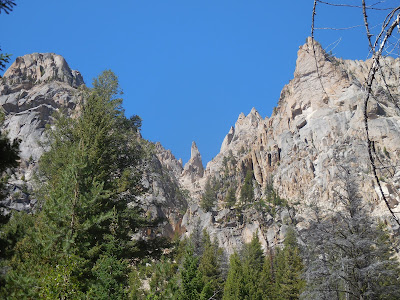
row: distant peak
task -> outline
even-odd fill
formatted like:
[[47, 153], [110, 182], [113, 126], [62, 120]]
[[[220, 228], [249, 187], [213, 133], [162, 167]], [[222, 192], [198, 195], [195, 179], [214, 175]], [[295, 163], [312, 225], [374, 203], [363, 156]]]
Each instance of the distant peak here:
[[200, 153], [196, 144], [195, 141], [193, 141], [191, 147], [191, 158], [193, 158], [197, 156], [200, 156]]
[[77, 87], [85, 83], [84, 82], [80, 72], [71, 69], [63, 57], [53, 53], [34, 53], [18, 57], [3, 75], [9, 84], [18, 84], [27, 81], [33, 84], [38, 83], [52, 81], [59, 81], [64, 82], [73, 87]]
[[316, 67], [316, 63], [322, 69], [325, 63], [330, 63], [329, 57], [326, 52], [322, 47], [320, 43], [308, 36], [304, 45], [300, 46], [297, 54], [296, 67], [294, 74], [295, 78], [296, 77], [306, 76], [317, 72]]
[[194, 182], [195, 181], [199, 178], [203, 176], [204, 172], [204, 170], [200, 153], [195, 142], [193, 140], [191, 148], [191, 157], [189, 161], [185, 164], [182, 176], [190, 178], [190, 182]]
[[257, 110], [253, 107], [247, 117], [252, 117], [261, 118], [261, 117]]
[[317, 41], [311, 37], [307, 37], [305, 45], [303, 45], [303, 47], [307, 47], [312, 50], [313, 46], [316, 52], [325, 54], [326, 52], [323, 48], [321, 44]]

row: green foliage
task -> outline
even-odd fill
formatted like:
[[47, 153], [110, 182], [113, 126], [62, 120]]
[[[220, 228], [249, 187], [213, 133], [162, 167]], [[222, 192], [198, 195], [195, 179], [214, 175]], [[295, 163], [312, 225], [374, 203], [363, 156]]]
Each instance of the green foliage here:
[[47, 131], [50, 150], [42, 156], [39, 166], [42, 183], [37, 195], [41, 201], [42, 210], [34, 216], [33, 225], [15, 245], [12, 250], [13, 255], [9, 263], [10, 269], [6, 277], [6, 284], [3, 290], [8, 295], [29, 295], [33, 298], [78, 298], [83, 294], [96, 299], [108, 298], [117, 299], [126, 299], [126, 293], [128, 266], [126, 259], [135, 256], [137, 250], [131, 239], [131, 234], [144, 224], [136, 209], [128, 207], [128, 203], [134, 201], [136, 195], [141, 189], [139, 184], [140, 174], [135, 171], [141, 155], [136, 136], [140, 123], [138, 118], [126, 119], [123, 114], [117, 77], [110, 71], [106, 71], [93, 81], [93, 89], [86, 92], [79, 116], [75, 118], [69, 118], [61, 114], [56, 117], [54, 128]]
[[225, 199], [226, 207], [233, 207], [236, 203], [235, 189], [233, 187], [229, 187], [227, 192], [226, 195]]
[[305, 282], [301, 278], [303, 267], [294, 231], [289, 228], [284, 244], [283, 250], [278, 249], [275, 257], [272, 252], [266, 257], [265, 257], [256, 233], [254, 235], [252, 241], [244, 246], [240, 258], [236, 252], [230, 258], [230, 263], [228, 275], [225, 285], [223, 299], [252, 299], [256, 300], [260, 299], [298, 299]]
[[182, 300], [196, 300], [200, 299], [200, 296], [203, 289], [204, 285], [202, 278], [202, 275], [199, 269], [198, 270], [199, 258], [193, 255], [193, 250], [189, 248], [186, 253], [183, 259], [183, 263], [182, 268], [180, 273], [181, 279], [181, 287], [177, 295], [177, 299]]
[[272, 179], [270, 179], [267, 183], [265, 190], [266, 202], [271, 204], [275, 206], [286, 207], [288, 207], [288, 204], [286, 199], [284, 199], [280, 198], [276, 191], [273, 187]]
[[291, 299], [289, 300], [299, 299], [299, 296], [305, 285], [305, 281], [301, 278], [303, 270], [303, 265], [294, 229], [289, 227], [285, 237], [284, 246], [283, 250], [278, 249], [275, 260], [275, 291], [279, 291], [279, 296], [275, 299]]
[[202, 196], [200, 204], [201, 208], [208, 212], [212, 210], [215, 205], [215, 203], [217, 199], [217, 192], [219, 188], [218, 182], [213, 178], [213, 179], [208, 178], [206, 183], [204, 192]]
[[267, 292], [263, 284], [262, 278], [264, 261], [265, 259], [261, 245], [256, 234], [254, 234], [252, 241], [244, 246], [241, 255], [242, 259], [241, 261], [236, 253], [231, 256], [229, 270], [224, 291], [224, 299], [266, 299]]
[[[8, 175], [4, 174], [6, 170], [14, 168], [18, 166], [19, 154], [19, 147], [20, 141], [17, 139], [10, 141], [8, 137], [0, 131], [0, 201], [5, 198], [6, 194], [4, 189], [6, 184], [8, 180]], [[0, 108], [0, 128], [3, 124], [4, 120], [4, 114]], [[7, 220], [4, 220], [0, 223], [3, 223]]]
[[146, 298], [146, 299], [150, 300], [163, 299], [172, 299], [177, 294], [179, 289], [177, 272], [178, 268], [178, 264], [170, 259], [166, 257], [162, 257], [162, 259], [153, 265], [149, 284], [150, 290]]
[[245, 299], [246, 294], [245, 291], [245, 284], [244, 280], [242, 263], [238, 255], [235, 251], [230, 257], [229, 270], [227, 278], [225, 283], [224, 290], [223, 300], [234, 300]]
[[214, 299], [221, 299], [222, 292], [223, 288], [223, 282], [221, 268], [221, 261], [223, 253], [222, 249], [218, 245], [216, 241], [212, 241], [208, 233], [204, 229], [202, 241], [203, 251], [200, 259], [199, 266], [199, 270], [202, 275], [202, 279], [205, 284], [203, 288], [201, 298], [208, 299], [214, 295]]
[[240, 200], [242, 204], [251, 203], [255, 202], [254, 201], [254, 196], [253, 177], [253, 172], [252, 170], [248, 170], [242, 187], [240, 193]]
[[[0, 0], [0, 15], [1, 13], [2, 12], [6, 12], [4, 13], [9, 14], [13, 9], [16, 5], [15, 1], [11, 0]], [[0, 71], [2, 71], [5, 69], [6, 65], [9, 61], [11, 56], [10, 54], [6, 54], [0, 53]], [[2, 51], [1, 49], [0, 47], [0, 51]], [[1, 79], [1, 75], [0, 77]], [[0, 122], [1, 124], [1, 120]]]
[[256, 233], [255, 233], [251, 242], [244, 247], [242, 255], [243, 257], [243, 268], [245, 285], [245, 289], [250, 299], [264, 299], [264, 292], [263, 287], [260, 280], [264, 259], [265, 259], [262, 248]]

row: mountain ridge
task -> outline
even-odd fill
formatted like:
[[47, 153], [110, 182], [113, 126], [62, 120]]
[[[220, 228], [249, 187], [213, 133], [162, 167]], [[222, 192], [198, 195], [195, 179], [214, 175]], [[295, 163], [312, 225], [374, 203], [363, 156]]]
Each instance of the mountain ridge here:
[[[154, 150], [145, 164], [145, 174], [143, 180], [149, 191], [139, 198], [151, 217], [166, 220], [155, 234], [171, 236], [176, 232], [188, 235], [199, 227], [208, 230], [229, 254], [249, 241], [254, 233], [258, 234], [264, 249], [281, 244], [290, 218], [299, 229], [307, 227], [307, 220], [311, 215], [310, 207], [316, 203], [326, 211], [339, 209], [335, 202], [336, 192], [343, 167], [364, 180], [360, 190], [365, 200], [372, 208], [371, 215], [391, 223], [387, 209], [376, 192], [377, 188], [370, 170], [363, 123], [362, 99], [364, 95], [363, 84], [371, 61], [353, 61], [336, 58], [326, 53], [320, 44], [308, 38], [305, 44], [299, 47], [293, 79], [283, 88], [277, 106], [270, 117], [262, 118], [254, 107], [247, 115], [240, 113], [234, 126], [230, 127], [221, 144], [220, 151], [204, 168], [198, 146], [192, 142], [191, 158], [185, 165], [159, 143], [152, 146]], [[35, 139], [45, 143], [44, 126], [51, 123], [51, 116], [55, 111], [64, 110], [72, 116], [77, 109], [80, 97], [79, 87], [85, 83], [79, 72], [71, 70], [63, 58], [54, 54], [32, 54], [17, 59], [5, 74], [0, 85], [0, 103], [6, 112], [5, 129], [9, 131], [10, 138], [21, 138], [22, 164], [11, 184], [12, 193], [6, 204], [13, 209], [28, 209], [35, 206], [35, 201], [31, 202], [29, 194], [22, 193], [22, 198], [14, 200], [12, 195], [22, 191], [22, 185], [29, 184], [37, 162], [44, 149], [34, 146]], [[371, 135], [379, 157], [385, 165], [400, 166], [400, 115], [396, 107], [385, 91], [379, 89], [368, 109], [371, 127]], [[400, 196], [396, 193], [400, 186], [400, 172], [394, 168], [392, 179], [382, 183], [392, 208], [396, 208], [400, 202]], [[385, 58], [383, 65], [389, 87], [399, 80], [400, 59]], [[253, 203], [242, 203], [241, 194], [247, 172], [252, 171], [252, 185], [255, 199]], [[267, 191], [272, 186], [281, 199], [287, 199], [288, 205], [268, 205], [261, 209], [255, 207], [267, 198]], [[202, 200], [208, 182], [217, 187], [214, 206], [208, 211], [202, 208]], [[235, 191], [236, 203], [228, 207], [226, 200], [229, 188]], [[391, 88], [392, 95], [400, 95], [399, 89]], [[377, 78], [376, 86], [383, 85], [383, 78]], [[33, 104], [28, 103], [40, 103], [37, 110]], [[383, 170], [380, 175], [386, 177]]]

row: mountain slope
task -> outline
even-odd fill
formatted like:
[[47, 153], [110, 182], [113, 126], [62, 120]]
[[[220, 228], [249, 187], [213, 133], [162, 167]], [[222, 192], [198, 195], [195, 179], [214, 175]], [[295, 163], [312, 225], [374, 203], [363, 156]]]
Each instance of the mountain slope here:
[[[371, 61], [353, 61], [338, 59], [327, 54], [318, 43], [309, 38], [299, 50], [293, 79], [283, 88], [278, 104], [271, 117], [263, 119], [254, 107], [247, 116], [241, 113], [234, 127], [230, 128], [221, 145], [220, 153], [204, 168], [197, 146], [193, 142], [191, 159], [184, 165], [160, 145], [142, 141], [148, 155], [143, 161], [143, 183], [147, 190], [139, 199], [149, 218], [160, 218], [164, 220], [158, 228], [147, 234], [163, 235], [171, 237], [176, 233], [189, 234], [199, 227], [207, 229], [230, 254], [250, 239], [256, 231], [264, 249], [280, 244], [289, 223], [294, 223], [300, 229], [306, 227], [316, 205], [326, 212], [340, 209], [337, 199], [342, 182], [343, 172], [349, 172], [360, 181], [359, 189], [373, 216], [391, 222], [387, 208], [376, 192], [377, 188], [370, 168], [363, 119], [362, 105], [365, 94], [363, 86]], [[9, 131], [10, 138], [21, 138], [21, 167], [11, 182], [12, 195], [5, 204], [14, 209], [31, 209], [36, 201], [29, 196], [30, 181], [37, 162], [44, 150], [39, 144], [45, 143], [44, 126], [51, 123], [51, 116], [55, 110], [63, 110], [72, 116], [79, 111], [80, 90], [83, 80], [79, 73], [71, 70], [63, 58], [54, 54], [31, 54], [17, 59], [4, 76], [0, 85], [0, 102], [6, 113], [5, 129]], [[398, 88], [400, 60], [387, 57], [383, 60], [385, 80], [378, 76], [373, 97], [368, 108], [371, 135], [380, 165], [379, 175], [392, 208], [396, 209], [399, 203], [400, 172], [398, 168], [400, 157], [400, 117], [397, 100], [400, 92]], [[201, 209], [201, 203], [206, 187], [215, 199], [214, 207], [208, 211]], [[246, 201], [243, 191], [250, 188], [254, 193], [254, 199]]]

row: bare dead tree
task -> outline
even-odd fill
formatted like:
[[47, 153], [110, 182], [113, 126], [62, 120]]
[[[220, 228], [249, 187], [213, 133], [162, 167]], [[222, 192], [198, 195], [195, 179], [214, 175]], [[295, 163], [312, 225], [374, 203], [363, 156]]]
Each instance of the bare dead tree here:
[[[374, 90], [379, 86], [385, 89], [387, 95], [396, 108], [400, 112], [398, 95], [394, 95], [393, 89], [387, 82], [385, 74], [384, 57], [387, 55], [394, 55], [394, 49], [400, 49], [400, 7], [396, 1], [371, 1], [367, 4], [366, 0], [361, 0], [358, 5], [353, 1], [348, 1], [344, 0], [340, 3], [333, 1], [314, 0], [312, 15], [311, 34], [312, 39], [314, 40], [315, 30], [322, 29], [340, 30], [356, 28], [362, 25], [355, 25], [342, 28], [326, 27], [315, 27], [316, 22], [315, 18], [317, 11], [318, 5], [326, 5], [339, 8], [352, 9], [357, 9], [362, 17], [368, 43], [368, 51], [373, 63], [369, 68], [368, 75], [363, 85], [365, 91], [365, 95], [363, 101], [363, 117], [369, 160], [374, 178], [380, 194], [395, 222], [400, 226], [400, 221], [397, 215], [400, 212], [395, 212], [392, 208], [387, 197], [384, 192], [381, 180], [379, 176], [383, 171], [390, 172], [390, 167], [382, 166], [382, 161], [376, 151], [373, 139], [371, 137], [368, 109], [368, 105], [372, 97], [379, 103], [379, 101]], [[378, 25], [371, 25], [371, 15], [378, 12], [387, 12], [379, 21]], [[315, 58], [317, 72], [322, 87], [325, 94], [327, 94], [323, 86], [317, 59]], [[313, 42], [314, 58], [316, 56]], [[391, 5], [392, 2], [398, 5]], [[390, 175], [394, 175], [393, 171]], [[377, 80], [378, 76], [380, 80]]]

